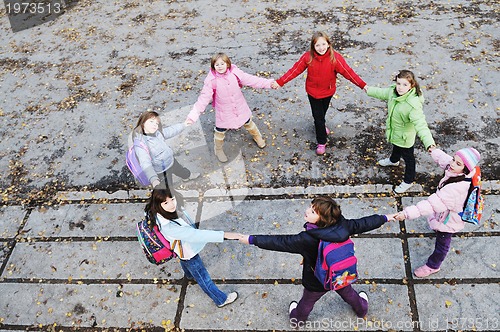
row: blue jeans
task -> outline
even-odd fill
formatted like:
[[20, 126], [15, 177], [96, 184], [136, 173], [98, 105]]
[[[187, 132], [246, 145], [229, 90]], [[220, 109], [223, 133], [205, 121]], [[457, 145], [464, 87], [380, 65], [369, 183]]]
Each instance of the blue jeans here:
[[219, 289], [212, 280], [202, 261], [200, 256], [198, 254], [192, 258], [188, 260], [181, 260], [180, 263], [185, 275], [189, 279], [194, 279], [206, 294], [214, 301], [216, 305], [220, 305], [224, 303], [227, 299], [227, 295]]

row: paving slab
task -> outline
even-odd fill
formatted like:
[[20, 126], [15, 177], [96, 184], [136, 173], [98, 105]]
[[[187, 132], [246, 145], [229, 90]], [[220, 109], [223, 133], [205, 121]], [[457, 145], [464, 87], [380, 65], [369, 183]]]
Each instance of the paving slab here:
[[64, 326], [74, 328], [95, 328], [118, 327], [125, 328], [169, 325], [168, 321], [172, 326], [176, 314], [180, 291], [180, 286], [174, 285], [144, 285], [126, 284], [122, 285], [112, 284], [108, 285], [32, 284], [1, 283], [0, 288], [0, 310], [2, 314], [3, 324], [14, 325], [39, 326]]
[[500, 289], [498, 284], [491, 284], [453, 285], [445, 284], [443, 285], [415, 285], [417, 305], [419, 313], [420, 329], [423, 331], [447, 331], [451, 330], [458, 331], [498, 331], [500, 328], [500, 318], [498, 296]]
[[[451, 248], [438, 273], [428, 276], [432, 279], [439, 278], [498, 278], [500, 275], [500, 256], [498, 253], [498, 241], [497, 237], [453, 237], [451, 244]], [[435, 238], [413, 238], [408, 239], [410, 254], [410, 259], [413, 270], [414, 269], [426, 263], [427, 259], [432, 253], [435, 243]]]

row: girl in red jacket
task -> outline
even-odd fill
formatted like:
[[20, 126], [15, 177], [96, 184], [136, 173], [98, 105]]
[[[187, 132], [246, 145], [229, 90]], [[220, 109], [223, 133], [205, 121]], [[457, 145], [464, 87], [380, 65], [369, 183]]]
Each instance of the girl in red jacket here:
[[299, 60], [280, 78], [273, 83], [272, 87], [276, 89], [295, 78], [307, 69], [306, 88], [314, 120], [317, 144], [316, 154], [321, 155], [325, 154], [326, 148], [327, 136], [330, 132], [325, 123], [325, 116], [329, 106], [332, 97], [336, 91], [336, 81], [337, 73], [339, 73], [354, 84], [363, 89], [366, 84], [349, 66], [341, 55], [333, 50], [329, 37], [323, 32], [315, 32], [312, 37], [309, 51], [303, 54]]

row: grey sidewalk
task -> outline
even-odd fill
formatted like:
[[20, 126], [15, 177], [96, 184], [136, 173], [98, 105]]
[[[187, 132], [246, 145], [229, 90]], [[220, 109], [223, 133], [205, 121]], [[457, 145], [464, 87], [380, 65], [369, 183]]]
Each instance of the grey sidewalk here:
[[[3, 250], [0, 286], [0, 330], [89, 331], [142, 329], [155, 330], [179, 328], [191, 331], [294, 330], [287, 320], [287, 308], [290, 301], [299, 299], [301, 295], [299, 256], [262, 250], [230, 241], [219, 244], [209, 244], [201, 254], [214, 280], [225, 291], [237, 290], [240, 296], [235, 303], [221, 309], [217, 308], [196, 284], [187, 283], [176, 260], [157, 267], [146, 261], [135, 237], [135, 223], [141, 216], [145, 204], [136, 196], [145, 197], [147, 192], [117, 194], [68, 192], [60, 194], [68, 199], [57, 205], [25, 209], [19, 206], [4, 206], [0, 211], [2, 242], [10, 244]], [[500, 328], [499, 305], [498, 234], [500, 196], [496, 182], [485, 183], [497, 194], [488, 195], [483, 227], [467, 225], [463, 233], [454, 238], [451, 251], [439, 273], [429, 278], [417, 280], [412, 277], [411, 270], [423, 263], [432, 250], [433, 240], [424, 218], [397, 224], [388, 223], [379, 229], [355, 238], [360, 278], [355, 288], [369, 293], [370, 307], [366, 322], [358, 319], [335, 293], [324, 297], [314, 309], [304, 330], [346, 331], [357, 330], [429, 331], [462, 330], [495, 331]], [[303, 224], [303, 213], [315, 193], [327, 193], [328, 188], [282, 188], [290, 195], [265, 193], [249, 189], [244, 200], [239, 200], [238, 196], [194, 195], [194, 191], [185, 191], [188, 210], [205, 229], [233, 230], [245, 233], [262, 234], [294, 233], [300, 231]], [[346, 217], [358, 217], [375, 213], [389, 213], [420, 198], [417, 193], [409, 194], [414, 197], [391, 197], [383, 186], [373, 192], [374, 186], [338, 188], [338, 200]]]

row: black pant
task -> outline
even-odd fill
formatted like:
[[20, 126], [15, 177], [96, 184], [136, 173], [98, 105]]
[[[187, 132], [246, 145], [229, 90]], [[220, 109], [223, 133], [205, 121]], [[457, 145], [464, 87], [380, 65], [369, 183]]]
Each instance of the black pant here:
[[414, 146], [407, 148], [400, 147], [393, 144], [393, 149], [392, 153], [390, 157], [390, 161], [394, 163], [398, 162], [402, 157], [405, 163], [404, 183], [411, 183], [415, 180], [416, 172], [416, 162], [414, 154]]
[[178, 176], [183, 179], [187, 179], [192, 175], [189, 169], [183, 166], [174, 158], [173, 165], [168, 169], [162, 173], [163, 178], [166, 186], [170, 189], [171, 193], [175, 196], [177, 200], [178, 206], [184, 206], [184, 200], [182, 195], [174, 189], [172, 185], [173, 181], [172, 174]]
[[325, 118], [327, 111], [329, 107], [332, 96], [327, 97], [319, 99], [316, 99], [309, 95], [308, 94], [308, 98], [310, 103], [315, 126], [316, 138], [318, 144], [326, 144], [327, 140], [326, 128], [325, 125]]

